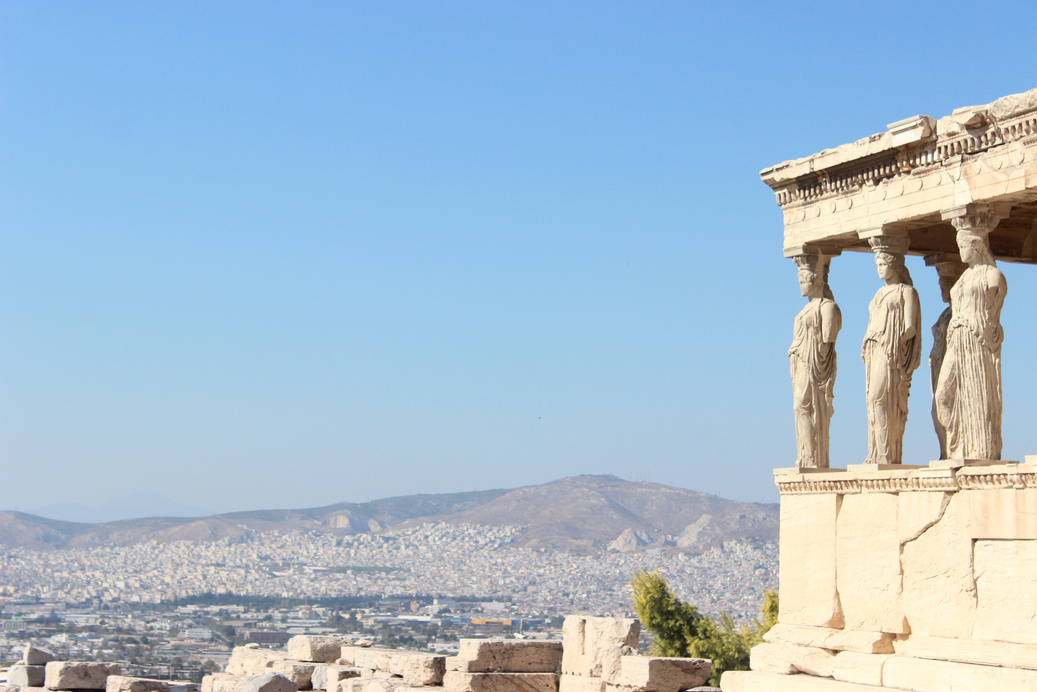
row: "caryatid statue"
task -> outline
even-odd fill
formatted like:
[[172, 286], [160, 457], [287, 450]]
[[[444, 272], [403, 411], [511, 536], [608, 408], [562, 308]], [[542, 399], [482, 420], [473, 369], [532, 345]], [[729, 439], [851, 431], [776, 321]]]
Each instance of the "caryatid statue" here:
[[866, 379], [865, 387], [868, 417], [868, 455], [864, 463], [877, 464], [901, 464], [903, 436], [908, 413], [908, 399], [913, 371], [921, 364], [921, 316], [919, 299], [904, 261], [908, 238], [901, 236], [879, 236], [868, 240], [873, 249], [879, 278], [885, 281], [869, 305], [869, 322], [862, 346], [862, 359], [865, 365]]
[[932, 418], [939, 445], [939, 459], [947, 458], [947, 441], [946, 430], [940, 422], [937, 411], [936, 390], [946, 351], [947, 334], [952, 312], [950, 305], [951, 299], [951, 289], [966, 267], [958, 255], [928, 255], [925, 262], [936, 267], [939, 278], [942, 300], [949, 305], [941, 314], [932, 327], [933, 343], [929, 358], [931, 381], [931, 389], [933, 397], [932, 410]]
[[957, 230], [957, 242], [961, 258], [968, 266], [951, 289], [951, 316], [948, 328], [946, 350], [937, 386], [936, 402], [939, 421], [946, 431], [947, 458], [1000, 460], [1002, 443], [1001, 430], [1002, 403], [1001, 348], [1003, 337], [1000, 315], [1007, 291], [1005, 277], [997, 268], [988, 244], [987, 235], [999, 219], [992, 214], [979, 212], [950, 219]]
[[795, 318], [793, 342], [789, 350], [791, 376], [793, 388], [797, 451], [796, 466], [800, 468], [829, 468], [829, 434], [830, 420], [833, 413], [833, 390], [836, 373], [836, 358], [835, 341], [841, 326], [841, 313], [827, 284], [828, 258], [818, 255], [801, 255], [794, 258], [799, 268], [798, 275], [801, 292], [809, 301]]

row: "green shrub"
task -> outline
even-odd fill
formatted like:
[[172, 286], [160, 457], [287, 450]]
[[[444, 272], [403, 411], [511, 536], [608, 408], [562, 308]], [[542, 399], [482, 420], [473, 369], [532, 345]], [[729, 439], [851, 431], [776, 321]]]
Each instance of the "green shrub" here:
[[707, 658], [712, 659], [713, 665], [710, 684], [718, 685], [722, 673], [728, 670], [749, 670], [749, 649], [761, 642], [764, 634], [777, 622], [778, 608], [778, 593], [772, 589], [763, 591], [762, 618], [738, 627], [728, 613], [722, 612], [717, 619], [699, 613], [696, 607], [678, 600], [660, 573], [640, 570], [633, 575], [631, 582], [634, 595], [634, 607], [644, 627], [655, 635], [651, 653], [657, 656]]

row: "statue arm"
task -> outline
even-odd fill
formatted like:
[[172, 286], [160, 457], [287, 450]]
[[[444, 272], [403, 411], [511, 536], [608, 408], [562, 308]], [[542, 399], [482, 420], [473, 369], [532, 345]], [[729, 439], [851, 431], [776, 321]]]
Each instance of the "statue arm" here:
[[901, 338], [905, 340], [912, 338], [918, 333], [920, 322], [921, 322], [919, 300], [916, 291], [911, 287], [907, 287], [905, 297], [904, 329]]
[[821, 327], [821, 338], [824, 343], [834, 344], [841, 326], [841, 314], [837, 305], [832, 300], [825, 300], [820, 307]]

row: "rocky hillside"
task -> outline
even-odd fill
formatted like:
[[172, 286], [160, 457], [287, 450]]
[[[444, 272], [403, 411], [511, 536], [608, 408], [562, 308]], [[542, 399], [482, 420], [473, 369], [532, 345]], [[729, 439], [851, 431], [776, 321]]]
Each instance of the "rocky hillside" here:
[[777, 540], [778, 505], [736, 502], [703, 493], [654, 483], [625, 481], [614, 476], [585, 475], [517, 489], [388, 498], [365, 503], [340, 503], [320, 508], [240, 512], [201, 518], [147, 518], [95, 524], [58, 521], [12, 511], [0, 512], [0, 544], [38, 549], [132, 544], [149, 540], [164, 542], [182, 541], [247, 540], [253, 532], [303, 530], [348, 534], [377, 532], [429, 522], [461, 523], [520, 527], [513, 544], [520, 546], [586, 552], [605, 550], [628, 552], [658, 548], [698, 553], [732, 539]]

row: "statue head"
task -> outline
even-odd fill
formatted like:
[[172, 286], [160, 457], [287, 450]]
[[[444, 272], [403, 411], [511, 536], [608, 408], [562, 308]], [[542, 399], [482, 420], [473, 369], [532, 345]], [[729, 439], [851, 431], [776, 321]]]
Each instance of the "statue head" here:
[[804, 266], [798, 270], [798, 278], [802, 295], [809, 298], [820, 297], [824, 291], [824, 282], [820, 273], [808, 267]]
[[966, 229], [957, 231], [956, 239], [962, 261], [970, 266], [979, 265], [994, 265], [995, 261], [990, 250], [986, 234]]
[[904, 283], [909, 285], [913, 285], [911, 278], [906, 266], [904, 256], [905, 255], [878, 249], [875, 253], [875, 260], [879, 277], [884, 280], [888, 281], [895, 276], [893, 283]]
[[802, 295], [811, 299], [823, 297], [834, 300], [831, 290], [828, 285], [828, 275], [831, 257], [820, 254], [800, 254], [792, 258], [799, 269], [798, 276]]

